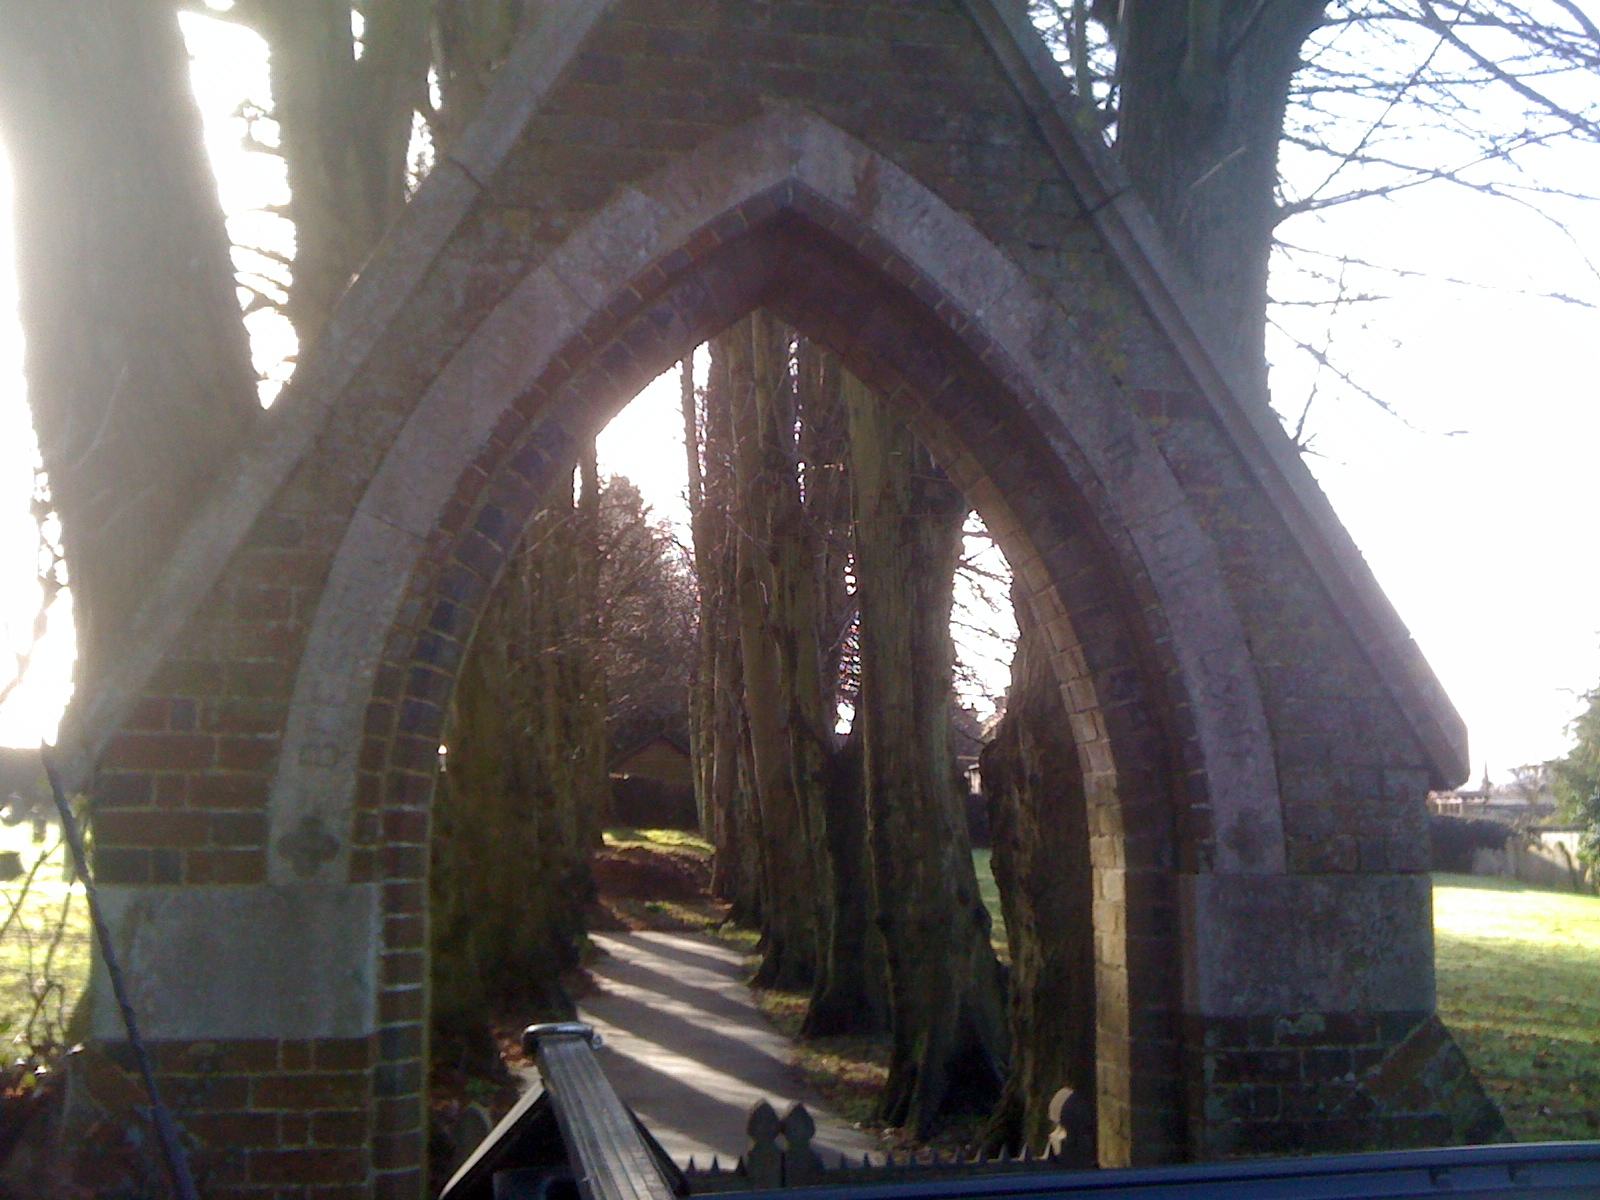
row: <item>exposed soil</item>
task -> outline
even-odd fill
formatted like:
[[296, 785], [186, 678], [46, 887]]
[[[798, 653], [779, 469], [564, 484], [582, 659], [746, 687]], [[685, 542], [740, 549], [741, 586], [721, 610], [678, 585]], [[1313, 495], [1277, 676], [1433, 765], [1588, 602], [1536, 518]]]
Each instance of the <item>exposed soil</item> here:
[[650, 843], [607, 847], [596, 854], [591, 865], [599, 896], [588, 912], [589, 926], [596, 931], [649, 930], [676, 932], [703, 932], [721, 925], [728, 917], [728, 905], [709, 896], [711, 869], [709, 854], [690, 846], [659, 847]]
[[682, 850], [665, 851], [642, 845], [607, 847], [595, 855], [592, 861], [592, 871], [596, 885], [602, 897], [624, 897], [645, 899], [694, 900], [705, 898], [710, 879], [710, 862], [697, 854]]

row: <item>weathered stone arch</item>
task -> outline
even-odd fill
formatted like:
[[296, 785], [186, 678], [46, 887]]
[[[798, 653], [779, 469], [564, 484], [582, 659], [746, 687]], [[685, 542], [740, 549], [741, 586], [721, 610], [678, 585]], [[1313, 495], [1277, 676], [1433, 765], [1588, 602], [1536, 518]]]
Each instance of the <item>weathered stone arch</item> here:
[[[269, 880], [346, 882], [362, 732], [403, 717], [387, 749], [380, 818], [413, 810], [433, 769], [449, 690], [481, 605], [534, 505], [570, 473], [576, 448], [641, 387], [699, 340], [762, 303], [829, 342], [889, 395], [934, 410], [918, 423], [989, 517], [1053, 623], [1090, 789], [1105, 817], [1098, 858], [1127, 911], [1145, 913], [1151, 947], [1140, 962], [1106, 929], [1104, 995], [1153, 999], [1176, 949], [1171, 870], [1178, 856], [1210, 860], [1219, 874], [1281, 872], [1284, 856], [1267, 728], [1240, 627], [1205, 539], [1155, 448], [1095, 369], [1038, 337], [1060, 314], [979, 234], [897, 168], [807, 113], [785, 111], [744, 126], [594, 215], [562, 251], [595, 291], [579, 299], [550, 268], [534, 271], [486, 318], [433, 383], [386, 454], [344, 534], [302, 655], [272, 793]], [[1132, 1100], [1141, 1078], [1107, 1069], [1108, 1105], [1178, 1118], [1179, 1098]], [[1205, 820], [1189, 824], [1200, 845], [1179, 848], [1172, 826], [1180, 763], [1192, 804], [1228, 833], [1215, 841]], [[342, 847], [308, 874], [286, 849], [310, 821]], [[401, 688], [366, 695], [398, 638], [412, 638]], [[1134, 1033], [1125, 1015], [1107, 1020], [1105, 1058], [1128, 1060]], [[1070, 428], [1089, 428], [1122, 456], [1112, 468], [1099, 446], [1080, 450]], [[888, 314], [897, 289], [921, 312]], [[1092, 609], [1100, 629], [1091, 637], [1076, 628]], [[1143, 621], [1120, 615], [1143, 593]], [[858, 187], [870, 178], [874, 201], [863, 207]], [[1130, 825], [1143, 851], [1124, 845]]]
[[[1174, 692], [1189, 703], [1234, 692], [1231, 705], [1194, 708], [1190, 759], [1224, 835], [1213, 866], [1224, 873], [1283, 870], [1284, 851], [1266, 723], [1241, 628], [1208, 542], [1153, 441], [1102, 371], [1047, 335], [1062, 314], [972, 226], [889, 162], [809, 113], [792, 109], [743, 126], [599, 211], [565, 246], [564, 259], [587, 264], [581, 279], [596, 290], [580, 300], [554, 264], [532, 271], [484, 320], [424, 393], [360, 499], [340, 544], [301, 659], [270, 808], [274, 836], [286, 836], [308, 814], [342, 827], [354, 798], [361, 686], [373, 679], [408, 580], [423, 564], [428, 536], [443, 527], [465, 472], [505, 470], [503, 447], [490, 443], [509, 411], [525, 426], [504, 436], [576, 444], [593, 434], [644, 383], [687, 352], [686, 338], [703, 337], [761, 303], [815, 331], [829, 301], [851, 297], [828, 274], [876, 274], [870, 286], [940, 296], [923, 321], [958, 339], [1000, 388], [1028, 398], [1005, 406], [974, 390], [945, 396], [931, 432], [976, 495], [1014, 511], [1036, 479], [993, 480], [1001, 450], [1048, 460], [1047, 442], [1064, 461], [1087, 517], [1129, 578], [1139, 578], [1164, 626]], [[1008, 407], [1026, 410], [1014, 441], [960, 449], [968, 422], [1018, 420]], [[622, 365], [572, 374], [559, 364], [580, 359], [576, 344], [591, 358], [615, 347]], [[1020, 564], [1037, 560], [1014, 516], [999, 527]], [[895, 354], [860, 337], [870, 358], [855, 365], [882, 378]], [[848, 324], [836, 321], [819, 334], [850, 355]], [[337, 881], [348, 866], [342, 853], [318, 868], [319, 881]], [[498, 544], [521, 528], [515, 512], [485, 538]], [[289, 883], [297, 876], [282, 855], [272, 857], [270, 878]], [[948, 352], [919, 367], [924, 391], [935, 366], [951, 372]], [[860, 183], [871, 178], [875, 201], [862, 212]], [[621, 244], [629, 251], [607, 262], [604, 247]], [[549, 467], [558, 473], [572, 464], [552, 452]], [[1041, 595], [1039, 603], [1059, 614], [1063, 601]], [[457, 622], [434, 631], [460, 641]], [[585, 387], [601, 393], [603, 402], [572, 394]], [[536, 491], [550, 483], [542, 471], [529, 481]], [[685, 248], [697, 240], [708, 245], [698, 256]], [[887, 391], [914, 391], [898, 379]]]
[[[280, 1112], [273, 1138], [242, 1148], [242, 1182], [366, 1182], [384, 1196], [415, 1186], [422, 1148], [427, 823], [444, 708], [479, 611], [530, 511], [571, 465], [577, 446], [671, 360], [755, 306], [768, 306], [837, 349], [857, 372], [903, 407], [998, 535], [1049, 629], [1090, 795], [1096, 883], [1102, 1155], [1107, 1164], [1226, 1152], [1273, 1137], [1300, 1146], [1437, 1136], [1451, 1125], [1435, 1088], [1382, 1112], [1357, 1078], [1428, 1024], [1433, 1002], [1421, 801], [1429, 781], [1464, 774], [1459, 725], [1263, 403], [1231, 391], [1139, 217], [1059, 111], [1030, 33], [983, 0], [894, 7], [972, 94], [896, 96], [918, 119], [985, 124], [960, 172], [862, 107], [851, 80], [776, 68], [713, 93], [715, 118], [663, 129], [605, 57], [630, 46], [642, 79], [672, 78], [684, 34], [804, 39], [780, 20], [825, 21], [809, 4], [711, 5], [689, 19], [661, 0], [565, 0], [508, 65], [484, 115], [424, 187], [272, 417], [272, 429], [187, 533], [117, 680], [84, 709], [83, 760], [95, 760], [101, 873], [167, 1066], [183, 1074], [201, 1044], [249, 1075], [247, 1090], [209, 1108]], [[899, 51], [854, 11], [836, 36], [864, 59]], [[584, 157], [574, 137], [612, 127], [637, 138], [604, 161]], [[209, 973], [188, 965], [194, 938], [206, 939]], [[1004, 195], [982, 185], [1004, 166]]]

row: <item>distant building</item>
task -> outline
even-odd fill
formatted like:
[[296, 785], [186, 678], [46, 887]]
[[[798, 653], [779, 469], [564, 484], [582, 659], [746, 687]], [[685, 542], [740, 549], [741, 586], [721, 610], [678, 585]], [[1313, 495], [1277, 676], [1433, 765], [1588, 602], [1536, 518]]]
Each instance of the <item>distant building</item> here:
[[655, 732], [625, 746], [614, 756], [610, 772], [613, 821], [630, 826], [693, 829], [699, 825], [695, 800], [693, 763], [689, 747], [671, 733]]
[[984, 723], [973, 709], [951, 700], [950, 750], [956, 761], [958, 772], [964, 777], [969, 794], [981, 794], [981, 779], [979, 773], [979, 758], [988, 738]]
[[1557, 813], [1558, 806], [1548, 769], [1543, 763], [1514, 768], [1509, 780], [1497, 783], [1492, 781], [1486, 764], [1479, 784], [1443, 792], [1431, 792], [1428, 798], [1430, 810], [1441, 815], [1494, 820], [1514, 827], [1527, 828], [1546, 821]]
[[646, 778], [657, 782], [693, 787], [693, 766], [689, 748], [673, 735], [666, 733], [656, 733], [627, 747], [614, 760], [609, 773], [614, 777], [633, 777]]

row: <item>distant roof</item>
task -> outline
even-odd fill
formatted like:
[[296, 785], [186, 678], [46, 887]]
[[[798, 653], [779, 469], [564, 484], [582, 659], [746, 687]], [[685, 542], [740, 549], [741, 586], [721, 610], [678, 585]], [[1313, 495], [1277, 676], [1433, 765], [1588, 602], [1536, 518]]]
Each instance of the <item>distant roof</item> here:
[[669, 732], [657, 731], [637, 738], [623, 746], [613, 757], [612, 762], [617, 763], [623, 762], [658, 742], [663, 743], [688, 758], [691, 754], [690, 747], [683, 739]]

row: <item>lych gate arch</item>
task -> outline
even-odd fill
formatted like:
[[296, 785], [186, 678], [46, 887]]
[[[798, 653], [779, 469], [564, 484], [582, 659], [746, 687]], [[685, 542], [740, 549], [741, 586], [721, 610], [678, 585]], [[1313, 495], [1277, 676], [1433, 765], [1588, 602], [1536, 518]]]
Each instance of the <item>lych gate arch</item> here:
[[[1412, 1140], [1460, 1132], [1477, 1111], [1453, 1092], [1454, 1051], [1432, 1018], [1433, 998], [1421, 801], [1429, 781], [1465, 773], [1456, 720], [1269, 415], [1227, 391], [1127, 200], [1119, 200], [1051, 103], [1031, 34], [984, 1], [927, 0], [920, 53], [965, 71], [947, 98], [911, 86], [866, 114], [851, 81], [823, 73], [804, 88], [777, 69], [708, 89], [695, 120], [660, 121], [606, 55], [626, 56], [642, 86], [685, 87], [672, 63], [687, 28], [709, 38], [755, 22], [781, 42], [785, 5], [711, 5], [687, 19], [650, 0], [566, 0], [535, 29], [453, 159], [440, 163], [272, 419], [273, 431], [191, 528], [117, 680], [89, 707], [84, 742], [95, 763], [101, 869], [149, 1029], [169, 1070], [204, 1081], [204, 1055], [230, 1062], [246, 1081], [201, 1104], [217, 1122], [242, 1110], [281, 1114], [260, 1145], [233, 1141], [240, 1182], [365, 1182], [383, 1196], [416, 1189], [423, 1146], [427, 826], [443, 711], [478, 614], [524, 522], [596, 428], [675, 358], [758, 305], [771, 308], [828, 345], [906, 411], [997, 534], [1049, 631], [1089, 793], [1095, 861], [1101, 1153], [1107, 1165], [1264, 1146]], [[940, 158], [921, 135], [939, 115], [989, 128]], [[1383, 1082], [1408, 1040], [1427, 1077]], [[858, 52], [917, 59], [851, 26]], [[605, 131], [610, 158], [578, 143]], [[995, 172], [1011, 199], [983, 194]]]
[[[1118, 586], [1141, 569], [1130, 544], [1121, 565], [1091, 501], [1066, 505], [1093, 483], [1092, 467], [1078, 462], [1085, 481], [1044, 481], [1065, 471], [1040, 449], [1046, 432], [1071, 447], [1058, 415], [1035, 400], [1032, 422], [1018, 401], [1000, 394], [1025, 380], [999, 345], [985, 366], [948, 326], [968, 321], [954, 308], [942, 321], [877, 265], [893, 244], [880, 238], [874, 261], [838, 236], [855, 225], [860, 242], [873, 235], [834, 204], [793, 180], [768, 188], [690, 228], [690, 242], [722, 220], [733, 233], [651, 287], [636, 276], [616, 279], [615, 300], [550, 342], [549, 358], [512, 371], [494, 408], [524, 406], [515, 434], [442, 472], [446, 480], [478, 480], [475, 494], [454, 493], [455, 520], [440, 510], [421, 514], [423, 527], [450, 531], [433, 556], [413, 541], [410, 595], [420, 621], [397, 632], [413, 638], [405, 661], [433, 666], [394, 676], [399, 694], [377, 694], [364, 712], [352, 706], [329, 717], [372, 726], [373, 711], [408, 714], [408, 724], [390, 746], [382, 804], [385, 814], [415, 805], [415, 770], [430, 771], [453, 675], [481, 605], [533, 505], [570, 474], [574, 452], [626, 399], [699, 340], [763, 303], [834, 346], [859, 373], [894, 398], [934, 410], [918, 422], [986, 513], [995, 516], [1014, 561], [1035, 577], [1036, 604], [1056, 617], [1063, 680], [1084, 723], [1081, 741], [1086, 778], [1112, 829], [1141, 828], [1132, 864], [1122, 836], [1101, 837], [1104, 872], [1127, 880], [1128, 908], [1175, 914], [1176, 897], [1163, 894], [1175, 851], [1171, 829], [1172, 769], [1185, 753], [1166, 706], [1148, 692], [1140, 660], [1163, 660], [1170, 690], [1194, 695], [1221, 685], [1183, 677], [1190, 639], [1229, 616], [1216, 565], [1187, 562], [1184, 577]], [[403, 602], [388, 571], [372, 572], [366, 528], [352, 527], [335, 559], [330, 593], [314, 624], [295, 690], [308, 698], [332, 679], [373, 676], [387, 635], [372, 603], [387, 594], [397, 613]], [[521, 329], [524, 294], [547, 295], [548, 281], [530, 277], [453, 359], [449, 385], [432, 394], [439, 409], [454, 408], [456, 376], [485, 388], [485, 359], [507, 360], [502, 332]], [[359, 517], [392, 528], [415, 497], [382, 484], [414, 478], [438, 458], [435, 440], [400, 436], [357, 512]], [[332, 795], [354, 795], [355, 771], [336, 781], [320, 770], [311, 788], [301, 772], [279, 768], [271, 812], [276, 836], [285, 838]], [[1106, 995], [1153, 995], [1171, 990], [1160, 976], [1176, 947], [1168, 929], [1165, 951], [1136, 964], [1108, 940]], [[1173, 605], [1175, 653], [1164, 653], [1151, 631], [1120, 618], [1129, 592], [1186, 589]], [[798, 133], [819, 142], [816, 121], [767, 119], [729, 139], [727, 168]], [[1269, 773], [1252, 781], [1236, 768], [1233, 795], [1218, 805], [1230, 826], [1250, 826], [1249, 800], [1271, 801], [1270, 763], [1263, 754], [1253, 763]], [[1266, 860], [1282, 860], [1281, 829], [1270, 811], [1257, 833], [1237, 841]], [[1238, 745], [1265, 734], [1265, 721], [1247, 686], [1239, 727], [1220, 734]], [[1108, 1020], [1104, 1052], [1110, 1061], [1128, 1058], [1132, 1029]], [[893, 168], [837, 138], [828, 159], [854, 159], [886, 176]], [[1181, 508], [1165, 510], [1164, 536], [1199, 541], [1198, 531], [1183, 529]], [[556, 364], [574, 339], [591, 344], [585, 365], [568, 370]], [[629, 233], [626, 217], [603, 211], [587, 229]], [[1099, 631], [1080, 638], [1072, 616], [1098, 610]], [[1143, 1102], [1150, 1115], [1178, 1116], [1178, 1097]], [[297, 868], [279, 851], [268, 867], [290, 883]], [[1205, 750], [1190, 746], [1190, 769], [1204, 787]], [[366, 613], [371, 627], [362, 634], [349, 628], [348, 612]], [[295, 706], [284, 761], [296, 762], [294, 717], [305, 710]], [[1132, 1078], [1107, 1071], [1108, 1088], [1132, 1089]], [[1131, 1094], [1107, 1094], [1109, 1105], [1137, 1108]], [[1123, 541], [1150, 540], [1149, 530], [1122, 528]], [[1108, 685], [1122, 689], [1116, 709], [1100, 699]], [[1235, 631], [1232, 667], [1248, 672]], [[425, 399], [412, 420], [429, 425], [432, 405]], [[330, 824], [348, 828], [349, 814], [335, 809]], [[654, 256], [656, 263], [681, 251], [670, 243]], [[910, 275], [914, 269], [901, 259], [884, 264]], [[992, 428], [970, 432], [980, 413]], [[1180, 504], [1176, 485], [1168, 481], [1169, 503]], [[878, 186], [916, 185], [884, 177]]]

